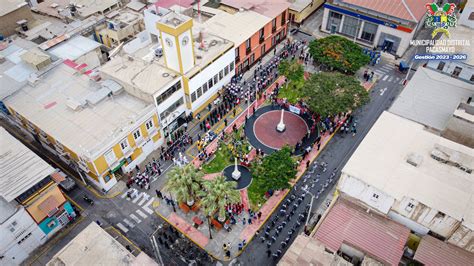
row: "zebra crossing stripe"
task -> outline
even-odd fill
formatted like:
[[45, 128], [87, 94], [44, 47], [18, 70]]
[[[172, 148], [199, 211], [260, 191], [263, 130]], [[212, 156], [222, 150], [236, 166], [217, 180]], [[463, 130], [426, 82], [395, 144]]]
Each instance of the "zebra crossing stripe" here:
[[147, 194], [143, 192], [143, 195], [144, 193], [142, 200], [137, 204], [140, 206], [142, 206], [145, 202], [146, 201], [148, 200], [150, 196]]
[[144, 219], [146, 219], [148, 216], [140, 210], [138, 210], [140, 209], [136, 210], [136, 213]]
[[132, 202], [135, 203], [137, 203], [139, 199], [143, 196], [143, 193], [139, 193], [137, 197], [135, 199], [134, 198]]
[[149, 206], [144, 206], [143, 209], [145, 211], [149, 214], [151, 214], [149, 215], [153, 214], [153, 210], [148, 207]]
[[135, 223], [134, 225], [132, 222], [125, 218], [124, 220], [123, 218], [123, 222], [124, 222], [131, 228], [135, 227]]
[[379, 75], [381, 76], [385, 74], [385, 72], [379, 70], [375, 70], [374, 72]]
[[383, 79], [382, 78], [383, 81], [388, 80], [386, 79], [390, 76], [389, 75], [385, 75]]
[[128, 216], [133, 219], [137, 224], [141, 222], [141, 221], [137, 216], [136, 217], [133, 213]]
[[391, 82], [393, 79], [392, 75], [388, 80], [388, 82]]
[[116, 224], [119, 229], [121, 230], [125, 233], [127, 233], [129, 231], [123, 224], [119, 223], [117, 224]]

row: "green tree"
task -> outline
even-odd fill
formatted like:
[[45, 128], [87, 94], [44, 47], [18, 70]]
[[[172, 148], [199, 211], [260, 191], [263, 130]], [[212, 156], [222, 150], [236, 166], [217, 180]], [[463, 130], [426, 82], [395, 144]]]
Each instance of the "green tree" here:
[[296, 176], [295, 162], [291, 156], [291, 148], [286, 146], [280, 150], [273, 153], [267, 156], [262, 159], [261, 164], [256, 164], [254, 168], [252, 169], [254, 178], [259, 179], [261, 186], [260, 190], [265, 192], [271, 189], [274, 190], [279, 190], [291, 187], [288, 181]]
[[303, 80], [304, 76], [304, 67], [295, 59], [293, 60], [284, 60], [279, 64], [278, 69], [280, 74], [283, 75], [293, 82], [298, 82]]
[[288, 78], [289, 82], [284, 85], [279, 91], [279, 98], [286, 98], [289, 102], [293, 104], [297, 102], [300, 97], [301, 92], [301, 88], [304, 83], [304, 69], [302, 65], [296, 60], [288, 61], [290, 60], [284, 60], [278, 65], [279, 73]]
[[365, 104], [370, 100], [368, 93], [360, 84], [360, 83], [356, 78], [339, 73], [323, 73], [313, 74], [306, 82], [302, 89], [303, 99], [312, 111], [324, 116], [332, 115], [343, 112], [356, 109], [356, 108]]
[[199, 192], [201, 199], [201, 205], [203, 209], [206, 214], [211, 214], [217, 211], [220, 222], [225, 220], [226, 211], [225, 207], [229, 204], [236, 203], [240, 201], [240, 193], [235, 189], [238, 184], [234, 181], [226, 181], [223, 176], [218, 176], [213, 180], [204, 180], [203, 185], [204, 189]]
[[359, 69], [370, 62], [370, 57], [364, 54], [362, 50], [358, 45], [343, 37], [335, 35], [330, 36], [325, 38], [314, 40], [309, 44], [309, 51], [316, 62], [331, 67], [340, 72], [353, 74]]
[[178, 202], [185, 202], [189, 205], [192, 206], [197, 198], [198, 191], [200, 191], [203, 180], [203, 173], [194, 168], [193, 164], [189, 164], [182, 167], [175, 167], [170, 170], [168, 174], [168, 179], [166, 184], [165, 189], [169, 191], [175, 195]]

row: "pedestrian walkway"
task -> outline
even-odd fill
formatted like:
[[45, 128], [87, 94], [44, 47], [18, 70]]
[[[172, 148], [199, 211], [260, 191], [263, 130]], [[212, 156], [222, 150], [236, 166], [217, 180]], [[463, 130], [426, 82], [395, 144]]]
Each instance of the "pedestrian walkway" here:
[[138, 209], [133, 209], [133, 211], [125, 218], [120, 222], [116, 224], [116, 227], [120, 229], [123, 233], [127, 233], [128, 231], [132, 229], [138, 224], [147, 219], [153, 215], [154, 211], [152, 207], [153, 204], [156, 200], [156, 198], [152, 196], [145, 192], [137, 192], [136, 196], [133, 198], [127, 196], [127, 193], [133, 189], [130, 189], [121, 194], [119, 198], [125, 199], [130, 204], [136, 207]]

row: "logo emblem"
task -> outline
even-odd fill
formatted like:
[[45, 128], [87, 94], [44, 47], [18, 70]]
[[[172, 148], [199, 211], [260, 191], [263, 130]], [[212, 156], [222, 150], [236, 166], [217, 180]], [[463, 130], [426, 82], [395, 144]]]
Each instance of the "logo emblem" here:
[[448, 30], [451, 27], [455, 27], [457, 20], [454, 12], [456, 5], [452, 3], [447, 3], [440, 7], [435, 3], [426, 3], [427, 13], [427, 17], [425, 21], [426, 26], [434, 28], [432, 35], [432, 39], [440, 32], [450, 38], [450, 34]]

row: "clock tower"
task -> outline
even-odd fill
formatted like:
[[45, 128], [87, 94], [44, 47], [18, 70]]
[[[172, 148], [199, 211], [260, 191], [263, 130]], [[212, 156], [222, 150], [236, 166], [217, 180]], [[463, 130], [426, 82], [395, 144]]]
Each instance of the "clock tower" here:
[[157, 27], [160, 32], [160, 40], [163, 48], [165, 61], [167, 67], [179, 73], [183, 74], [193, 68], [195, 64], [194, 49], [192, 33], [193, 20], [189, 17], [172, 12], [163, 17], [160, 21], [157, 22]]

